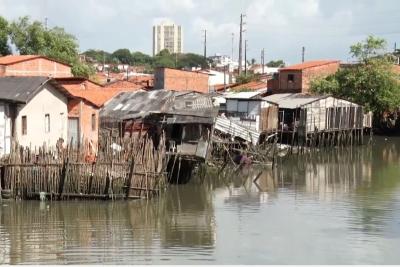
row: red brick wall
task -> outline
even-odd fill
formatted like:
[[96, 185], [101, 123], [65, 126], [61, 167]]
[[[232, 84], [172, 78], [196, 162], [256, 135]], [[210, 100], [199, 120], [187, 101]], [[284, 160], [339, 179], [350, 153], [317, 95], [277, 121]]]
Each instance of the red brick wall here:
[[[325, 77], [329, 75], [334, 74], [339, 68], [339, 62], [332, 62], [334, 63], [327, 64], [320, 66], [308, 68], [301, 70], [281, 70], [279, 73], [279, 88], [273, 87], [273, 93], [305, 93], [309, 92], [310, 86], [310, 82], [314, 79]], [[294, 81], [289, 83], [288, 78], [289, 74], [294, 75]]]
[[[82, 101], [79, 99], [69, 99], [68, 104], [68, 117], [78, 117], [80, 125], [80, 134], [83, 135], [84, 139], [93, 142], [93, 144], [97, 144], [98, 140], [99, 115], [99, 109], [98, 109], [84, 101]], [[96, 122], [96, 126], [94, 132], [92, 129], [92, 114], [95, 114]]]
[[335, 73], [337, 72], [340, 66], [339, 62], [333, 62], [335, 63], [326, 64], [321, 66], [310, 68], [303, 70], [302, 81], [302, 92], [309, 92], [310, 86], [310, 82], [314, 79], [322, 78]]
[[[294, 93], [301, 92], [302, 82], [302, 72], [300, 71], [295, 71], [285, 70], [279, 72], [279, 88], [278, 90], [274, 90], [274, 93], [281, 93], [292, 92]], [[288, 77], [290, 74], [294, 75], [294, 81], [292, 82], [288, 81]]]
[[200, 92], [203, 93], [208, 93], [209, 89], [208, 84], [208, 75], [206, 74], [195, 72], [178, 70], [165, 68], [161, 68], [156, 70], [155, 75], [154, 85], [154, 89], [165, 89], [179, 91], [183, 91], [187, 90]]
[[72, 77], [71, 69], [69, 66], [53, 61], [43, 58], [36, 58], [29, 60], [9, 65], [4, 66], [6, 71], [2, 74], [0, 70], [0, 76], [40, 76], [63, 77]]

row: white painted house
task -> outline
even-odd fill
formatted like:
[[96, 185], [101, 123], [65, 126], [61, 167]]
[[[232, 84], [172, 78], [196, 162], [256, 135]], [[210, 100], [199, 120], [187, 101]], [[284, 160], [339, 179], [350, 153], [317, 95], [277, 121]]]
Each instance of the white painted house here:
[[68, 111], [67, 106], [69, 93], [62, 87], [57, 84], [54, 80], [47, 77], [2, 77], [0, 80], [0, 156], [10, 152], [11, 139], [17, 141], [21, 146], [36, 147], [44, 145], [51, 146], [55, 146], [60, 138], [67, 140], [67, 133]]
[[271, 132], [277, 128], [278, 116], [278, 106], [274, 102], [265, 100], [262, 96], [265, 91], [261, 89], [260, 91], [229, 93], [224, 95], [226, 102], [225, 116], [231, 120], [243, 126], [258, 132]]

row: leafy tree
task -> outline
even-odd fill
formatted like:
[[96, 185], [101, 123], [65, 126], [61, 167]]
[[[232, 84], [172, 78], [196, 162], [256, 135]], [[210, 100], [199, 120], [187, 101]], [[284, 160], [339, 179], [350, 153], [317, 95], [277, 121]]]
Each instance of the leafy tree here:
[[0, 16], [0, 56], [2, 56], [7, 55], [11, 53], [11, 50], [8, 44], [9, 28], [7, 20]]
[[284, 61], [282, 60], [278, 60], [274, 61], [272, 60], [270, 61], [266, 64], [268, 68], [269, 67], [284, 67], [285, 65]]
[[90, 78], [95, 74], [95, 70], [93, 66], [86, 64], [85, 64], [78, 62], [73, 65], [71, 70], [73, 75], [76, 77], [84, 77], [89, 79]]
[[177, 68], [190, 68], [195, 67], [208, 68], [209, 64], [208, 60], [203, 56], [192, 53], [187, 53], [185, 54], [179, 54], [177, 59]]
[[369, 36], [365, 41], [351, 46], [350, 50], [350, 54], [360, 62], [351, 67], [342, 68], [335, 74], [322, 79], [317, 79], [311, 82], [311, 90], [318, 93], [330, 93], [336, 96], [348, 99], [355, 102], [363, 105], [369, 110], [373, 111], [377, 117], [386, 111], [392, 111], [396, 109], [400, 106], [400, 88], [399, 77], [393, 70], [393, 65], [391, 59], [384, 54], [386, 44], [385, 40], [371, 36]]
[[133, 52], [132, 55], [133, 65], [151, 65], [153, 62], [153, 58], [150, 56], [141, 52]]
[[31, 22], [28, 16], [19, 18], [17, 21], [12, 22], [9, 27], [10, 37], [11, 41], [22, 55], [33, 54], [41, 55], [73, 65], [72, 66], [72, 73], [76, 76], [88, 77], [94, 73], [93, 68], [80, 62], [79, 63], [78, 46], [76, 38], [72, 35], [64, 31], [64, 28], [56, 27], [47, 30], [41, 22], [37, 21]]
[[89, 58], [98, 63], [111, 63], [112, 59], [112, 54], [103, 50], [100, 50], [90, 49], [82, 53]]
[[175, 60], [173, 56], [173, 55], [170, 54], [169, 50], [165, 49], [161, 51], [154, 57], [154, 61], [153, 65], [155, 68], [159, 67], [163, 67], [174, 68], [175, 66]]
[[117, 58], [120, 63], [125, 64], [133, 65], [133, 57], [129, 50], [130, 49], [119, 49], [115, 51], [112, 54], [113, 57]]

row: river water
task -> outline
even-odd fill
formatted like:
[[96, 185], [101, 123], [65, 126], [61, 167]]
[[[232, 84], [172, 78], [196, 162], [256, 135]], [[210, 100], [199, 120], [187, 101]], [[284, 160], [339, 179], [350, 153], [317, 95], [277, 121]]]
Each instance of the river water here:
[[400, 264], [400, 138], [375, 137], [372, 145], [350, 149], [336, 149], [330, 152], [317, 153], [286, 159], [274, 170], [245, 169], [239, 172], [229, 171], [228, 175], [217, 178], [211, 175], [203, 179], [193, 179], [188, 185], [172, 186], [161, 197], [146, 201], [72, 201], [68, 202], [4, 201], [0, 202], [0, 263], [61, 264], [219, 264]]

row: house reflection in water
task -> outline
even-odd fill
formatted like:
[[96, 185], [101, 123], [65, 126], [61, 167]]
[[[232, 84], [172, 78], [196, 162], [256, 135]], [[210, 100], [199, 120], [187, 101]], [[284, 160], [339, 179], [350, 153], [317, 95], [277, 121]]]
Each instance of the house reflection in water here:
[[161, 259], [160, 251], [164, 249], [176, 249], [175, 253], [189, 257], [190, 252], [185, 252], [185, 248], [197, 248], [205, 253], [215, 245], [216, 236], [215, 231], [214, 214], [211, 201], [211, 194], [199, 187], [182, 191], [171, 186], [170, 193], [148, 201], [86, 202], [9, 202], [0, 206], [0, 249], [2, 254], [0, 262], [13, 264], [24, 263], [68, 264], [73, 263], [121, 263], [136, 262], [150, 258], [154, 260]]

